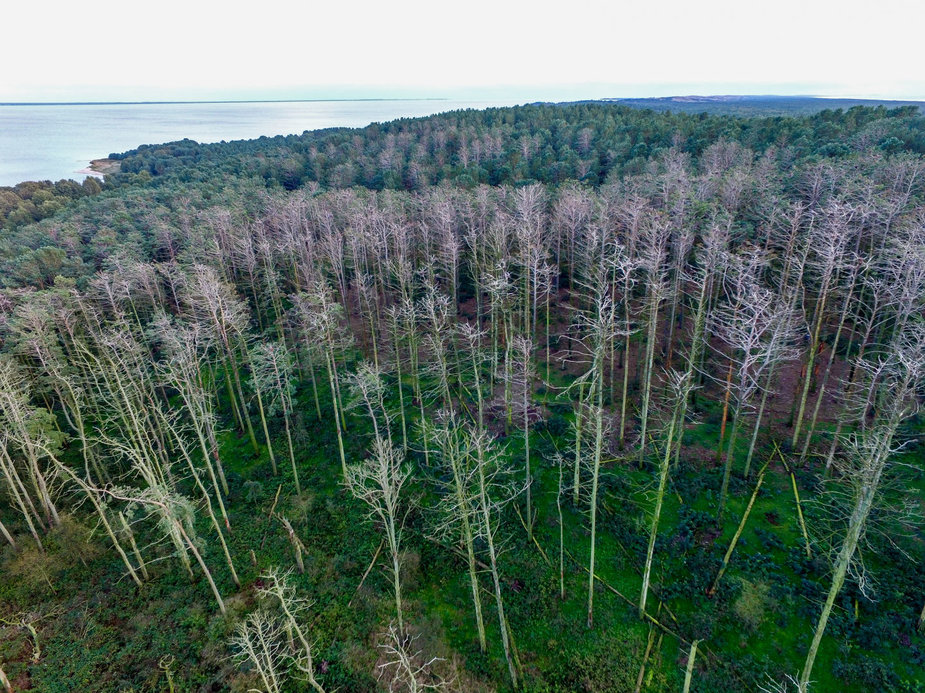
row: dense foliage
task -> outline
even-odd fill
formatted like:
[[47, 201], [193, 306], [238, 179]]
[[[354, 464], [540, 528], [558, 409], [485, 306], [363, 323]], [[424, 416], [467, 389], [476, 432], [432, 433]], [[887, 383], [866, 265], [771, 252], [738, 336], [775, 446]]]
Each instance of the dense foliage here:
[[[644, 111], [591, 103], [455, 112], [428, 118], [213, 145], [184, 141], [114, 154], [122, 171], [30, 224], [9, 212], [0, 248], [0, 542], [0, 687], [18, 691], [231, 690], [410, 690], [651, 691], [702, 690], [921, 690], [925, 684], [925, 551], [916, 518], [925, 500], [921, 407], [925, 390], [925, 121], [913, 109], [853, 108], [797, 118], [741, 118]], [[42, 198], [41, 185], [14, 189], [19, 200]]]
[[64, 178], [53, 184], [49, 181], [35, 182], [23, 182], [11, 187], [0, 187], [0, 227], [14, 228], [26, 225], [52, 216], [75, 200], [101, 192], [100, 182], [95, 177], [87, 177], [82, 184]]

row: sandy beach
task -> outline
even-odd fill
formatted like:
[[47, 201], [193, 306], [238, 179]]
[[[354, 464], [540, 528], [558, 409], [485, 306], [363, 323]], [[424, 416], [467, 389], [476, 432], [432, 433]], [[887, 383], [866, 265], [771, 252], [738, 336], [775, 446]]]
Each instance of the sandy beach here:
[[90, 175], [102, 178], [108, 174], [118, 173], [120, 169], [120, 162], [113, 159], [103, 158], [105, 159], [97, 159], [90, 162], [89, 166], [79, 170], [75, 173], [83, 175]]

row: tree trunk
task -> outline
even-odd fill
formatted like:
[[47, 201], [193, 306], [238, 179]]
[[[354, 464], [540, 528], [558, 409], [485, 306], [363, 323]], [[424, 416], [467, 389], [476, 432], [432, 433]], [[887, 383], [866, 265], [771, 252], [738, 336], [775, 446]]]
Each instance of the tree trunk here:
[[694, 640], [691, 645], [687, 661], [683, 689], [683, 693], [689, 693], [697, 650], [700, 640]]
[[514, 690], [518, 688], [518, 676], [513, 661], [507, 621], [504, 610], [499, 573], [497, 566], [496, 554], [490, 522], [489, 512], [485, 495], [485, 482], [483, 476], [480, 480], [482, 496], [482, 503], [484, 518], [487, 528], [485, 532], [488, 546], [490, 566], [493, 582], [503, 648]]
[[[601, 458], [603, 443], [603, 411], [602, 380], [600, 372], [596, 372], [594, 385], [591, 396], [597, 395], [598, 402], [595, 408], [595, 441], [593, 457], [592, 486], [590, 504], [590, 517], [591, 525], [589, 571], [588, 605], [587, 612], [587, 627], [591, 628], [593, 624], [594, 571], [595, 563], [597, 499]], [[599, 371], [600, 367], [598, 363], [596, 367]]]
[[638, 612], [640, 619], [645, 619], [646, 614], [645, 610], [655, 546], [663, 500], [668, 478], [676, 424], [679, 411], [676, 404], [672, 417], [665, 442], [665, 449], [659, 468], [659, 482], [656, 494], [656, 500], [650, 525], [649, 537]]
[[5, 525], [0, 520], [0, 532], [12, 547], [15, 549], [17, 545], [14, 539], [7, 529]]
[[[820, 304], [817, 308], [818, 313], [810, 345], [801, 395], [795, 420], [793, 425], [794, 429], [791, 441], [791, 447], [795, 450], [798, 440], [810, 388], [813, 379], [813, 369], [819, 345], [819, 339], [823, 318], [826, 299], [826, 293], [822, 293], [819, 300]], [[824, 292], [827, 284], [823, 288]]]
[[718, 585], [728, 566], [728, 564], [736, 545], [743, 531], [751, 511], [764, 478], [765, 469], [762, 469], [759, 473], [756, 485], [750, 498], [737, 529], [723, 558], [721, 567], [712, 585], [708, 591], [708, 595], [711, 596], [716, 592]]
[[[583, 423], [585, 402], [584, 401], [584, 395], [585, 381], [579, 384], [579, 394], [576, 412], [576, 428], [575, 447], [573, 489], [573, 503], [577, 508], [579, 501], [581, 458], [582, 428]], [[593, 398], [593, 385], [589, 396]]]
[[720, 494], [717, 516], [717, 524], [721, 523], [726, 501], [728, 494], [728, 488], [733, 458], [734, 448], [741, 420], [741, 407], [737, 404], [735, 410], [733, 417], [733, 424], [725, 457], [724, 470]]
[[649, 320], [647, 339], [642, 407], [640, 415], [641, 423], [641, 433], [639, 451], [639, 465], [643, 462], [647, 445], [646, 439], [653, 372], [655, 347], [657, 339], [657, 325], [659, 297], [657, 293], [653, 288], [650, 301]]

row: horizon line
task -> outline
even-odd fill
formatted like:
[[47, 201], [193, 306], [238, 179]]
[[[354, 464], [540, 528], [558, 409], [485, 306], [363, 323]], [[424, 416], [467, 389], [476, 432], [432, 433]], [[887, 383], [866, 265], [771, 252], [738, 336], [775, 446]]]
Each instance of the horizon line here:
[[[458, 98], [447, 96], [423, 96], [421, 97], [386, 97], [322, 98], [301, 99], [297, 98], [271, 99], [170, 99], [131, 101], [127, 100], [81, 101], [0, 101], [0, 107], [33, 106], [113, 106], [241, 104], [329, 103], [370, 102], [403, 102], [426, 101], [443, 102], [462, 101], [467, 102], [498, 101], [489, 97], [471, 98]], [[767, 93], [763, 94], [728, 93], [682, 93], [665, 96], [603, 96], [594, 98], [557, 100], [540, 99], [527, 101], [523, 103], [579, 103], [593, 101], [603, 102], [648, 100], [657, 101], [668, 101], [674, 99], [746, 98], [751, 99], [775, 98], [866, 101], [885, 103], [891, 102], [925, 104], [925, 99], [888, 97], [854, 96], [839, 95]]]
[[98, 106], [105, 105], [173, 105], [196, 104], [228, 104], [271, 103], [312, 103], [335, 102], [372, 102], [395, 101], [448, 101], [455, 100], [448, 97], [396, 97], [392, 98], [382, 97], [338, 98], [312, 99], [231, 99], [179, 100], [125, 101], [18, 101], [0, 102], [0, 106], [57, 106], [90, 105]]

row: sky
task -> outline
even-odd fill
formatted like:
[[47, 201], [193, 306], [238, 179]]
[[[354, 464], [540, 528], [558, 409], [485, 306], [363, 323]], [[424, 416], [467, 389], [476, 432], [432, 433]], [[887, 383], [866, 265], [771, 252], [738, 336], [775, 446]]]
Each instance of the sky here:
[[223, 0], [159, 0], [155, 2], [47, 0], [41, 3], [15, 2], [4, 8], [4, 35], [0, 45], [0, 102], [431, 97], [436, 98], [505, 98], [522, 101], [694, 94], [799, 94], [925, 100], [925, 79], [920, 50], [925, 4], [918, 0], [812, 0], [568, 0], [464, 0], [352, 0], [255, 0], [233, 4]]

